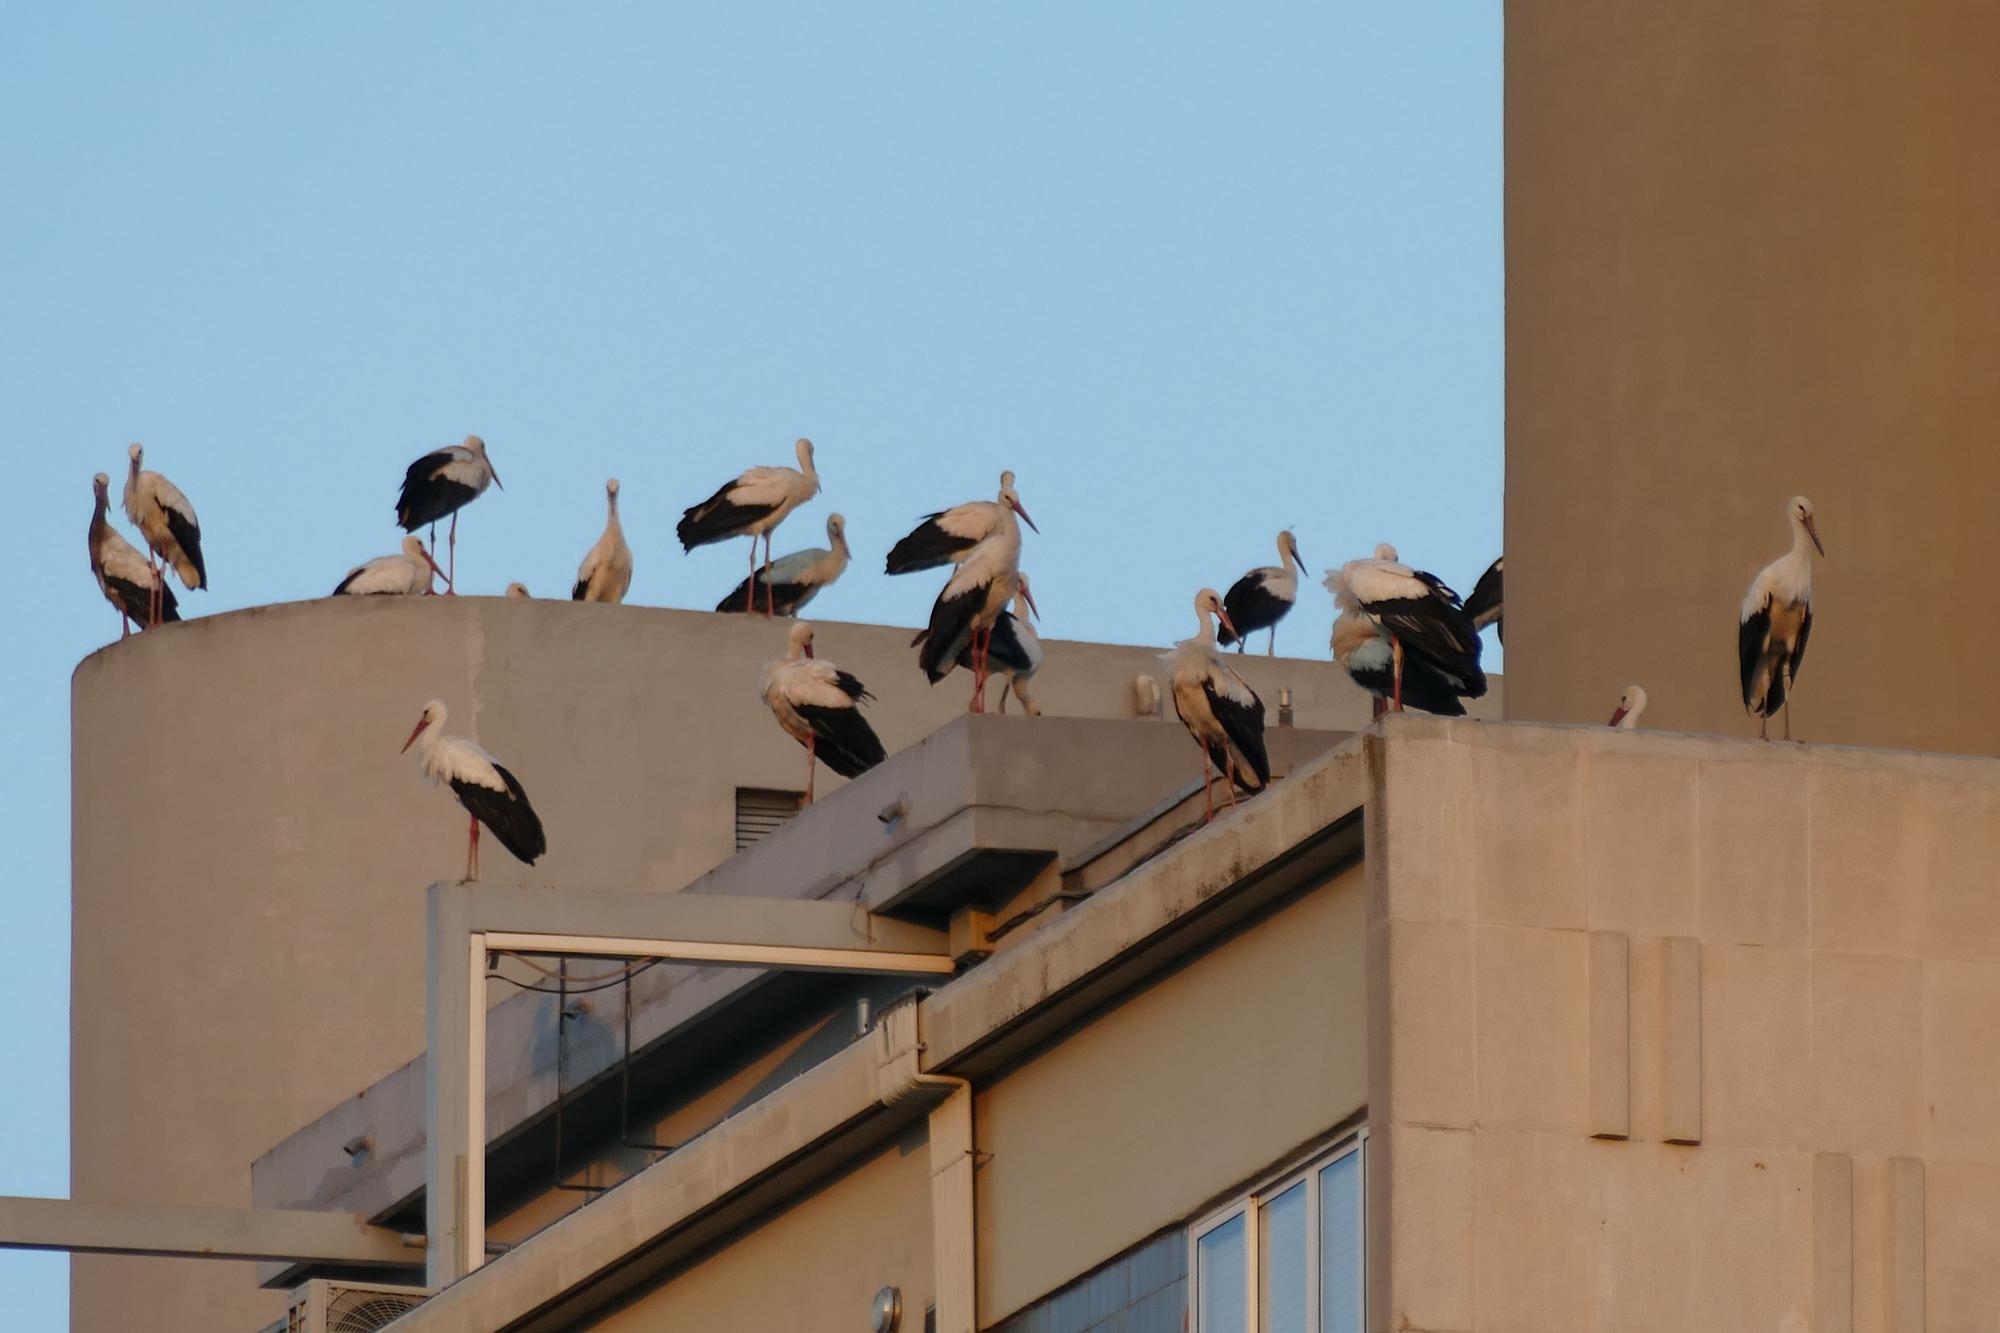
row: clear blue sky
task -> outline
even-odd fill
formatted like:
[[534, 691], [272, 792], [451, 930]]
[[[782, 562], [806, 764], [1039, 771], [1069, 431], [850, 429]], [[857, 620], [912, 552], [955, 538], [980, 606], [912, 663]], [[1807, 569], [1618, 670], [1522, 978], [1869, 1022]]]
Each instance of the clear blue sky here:
[[[0, 14], [0, 439], [7, 463], [4, 793], [11, 867], [0, 908], [10, 963], [0, 975], [0, 1193], [66, 1194], [69, 672], [118, 629], [86, 569], [90, 474], [119, 471], [134, 439], [198, 506], [215, 590], [183, 596], [190, 615], [326, 593], [351, 563], [395, 548], [390, 506], [403, 465], [426, 449], [482, 433], [509, 489], [482, 498], [462, 526], [461, 588], [561, 594], [600, 525], [602, 480], [620, 475], [641, 604], [710, 605], [742, 573], [735, 545], [682, 556], [670, 531], [679, 510], [749, 463], [788, 462], [795, 435], [817, 441], [825, 496], [778, 534], [778, 551], [818, 542], [829, 507], [846, 513], [858, 566], [814, 608], [820, 617], [915, 622], [935, 588], [878, 575], [880, 554], [920, 511], [989, 493], [1006, 465], [1043, 532], [1026, 553], [1050, 635], [1165, 644], [1191, 630], [1191, 592], [1271, 559], [1274, 529], [1292, 523], [1315, 571], [1385, 541], [1465, 587], [1499, 548], [1501, 485], [1500, 7], [1496, 0], [1243, 6], [1148, 3], [769, 5], [676, 6], [172, 6], [21, 3]], [[62, 1326], [63, 1260], [0, 1254], [0, 1307], [23, 1330]], [[1331, 600], [1314, 585], [1284, 636], [1292, 652], [1322, 652]]]

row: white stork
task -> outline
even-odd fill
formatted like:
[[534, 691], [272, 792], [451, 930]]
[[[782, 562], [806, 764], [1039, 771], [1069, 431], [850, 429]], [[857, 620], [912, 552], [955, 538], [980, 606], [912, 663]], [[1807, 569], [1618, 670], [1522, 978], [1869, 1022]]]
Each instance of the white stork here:
[[[1010, 609], [1002, 612], [993, 623], [987, 659], [989, 672], [996, 671], [1007, 678], [1000, 699], [1000, 712], [1006, 713], [1008, 693], [1012, 693], [1030, 716], [1040, 716], [1041, 710], [1028, 694], [1026, 685], [1043, 664], [1044, 654], [1039, 637], [1030, 620], [1039, 614], [1032, 601], [1027, 574], [1019, 572], [1015, 598]], [[957, 660], [958, 667], [977, 673], [973, 645], [969, 642]]]
[[886, 572], [893, 575], [908, 573], [964, 561], [981, 542], [1007, 528], [1014, 527], [1018, 538], [1015, 516], [1038, 533], [1039, 529], [1027, 514], [1014, 490], [1015, 474], [1011, 471], [1001, 472], [999, 494], [995, 501], [971, 501], [926, 516], [916, 529], [897, 542], [886, 558]]
[[[795, 446], [799, 468], [753, 466], [719, 488], [711, 497], [685, 511], [676, 529], [685, 551], [740, 535], [751, 537], [749, 573], [753, 583], [757, 572], [756, 539], [764, 537], [766, 564], [770, 563], [770, 533], [794, 510], [818, 493], [821, 483], [814, 466], [814, 446], [809, 439], [799, 438]], [[775, 616], [775, 599], [767, 607], [767, 615]], [[746, 603], [746, 612], [755, 609]]]
[[1275, 626], [1292, 609], [1297, 597], [1297, 573], [1306, 570], [1294, 534], [1287, 528], [1277, 535], [1278, 565], [1252, 569], [1233, 584], [1224, 598], [1224, 608], [1234, 629], [1225, 628], [1218, 635], [1218, 643], [1224, 647], [1234, 644], [1240, 653], [1245, 650], [1248, 635], [1262, 629], [1270, 629], [1267, 656], [1275, 653]]
[[814, 798], [815, 762], [824, 762], [834, 773], [850, 779], [881, 763], [886, 756], [881, 742], [860, 710], [860, 703], [874, 698], [857, 678], [826, 661], [816, 659], [813, 652], [814, 626], [801, 620], [790, 627], [787, 655], [764, 665], [759, 691], [783, 730], [807, 749], [808, 775], [805, 799], [809, 805]]
[[740, 583], [714, 606], [717, 613], [750, 610], [758, 592], [762, 592], [777, 615], [796, 616], [819, 592], [837, 580], [847, 568], [851, 558], [843, 517], [837, 513], [830, 515], [825, 523], [829, 547], [810, 548], [790, 553], [756, 570], [753, 576]]
[[431, 530], [430, 551], [435, 554], [435, 524], [449, 515], [447, 593], [455, 593], [455, 534], [458, 511], [485, 491], [489, 483], [503, 487], [491, 462], [483, 438], [469, 434], [461, 445], [445, 447], [422, 456], [408, 467], [396, 507], [396, 519], [407, 533], [429, 524]]
[[1632, 730], [1637, 729], [1640, 718], [1649, 703], [1647, 693], [1641, 685], [1631, 684], [1623, 691], [1618, 704], [1607, 724], [1616, 729]]
[[983, 712], [992, 628], [1019, 587], [1020, 531], [1010, 519], [966, 555], [934, 603], [928, 626], [912, 639], [913, 646], [921, 645], [919, 664], [933, 685], [946, 677], [966, 652], [972, 653], [974, 681], [970, 712]]
[[1249, 795], [1264, 790], [1271, 776], [1264, 743], [1264, 707], [1260, 699], [1217, 650], [1214, 616], [1228, 629], [1231, 624], [1221, 596], [1212, 589], [1202, 589], [1193, 600], [1198, 620], [1198, 635], [1178, 643], [1163, 659], [1169, 669], [1172, 695], [1178, 716], [1203, 753], [1204, 823], [1213, 818], [1211, 772], [1225, 773], [1231, 807], [1235, 805], [1238, 785]]
[[1787, 503], [1787, 520], [1793, 537], [1789, 551], [1763, 568], [1751, 582], [1740, 608], [1739, 653], [1743, 699], [1747, 711], [1760, 720], [1760, 738], [1768, 739], [1768, 717], [1785, 708], [1785, 740], [1790, 740], [1788, 699], [1808, 642], [1812, 624], [1812, 551], [1826, 554], [1817, 532], [1812, 502], [1797, 495]]
[[621, 604], [629, 588], [633, 572], [633, 557], [622, 530], [618, 512], [619, 481], [614, 477], [606, 482], [607, 516], [604, 532], [582, 560], [572, 594], [572, 600]]
[[[1333, 571], [1326, 584], [1334, 592], [1340, 612], [1332, 628], [1331, 647], [1334, 658], [1356, 684], [1371, 695], [1374, 716], [1380, 717], [1395, 693], [1394, 651], [1389, 635], [1360, 611], [1358, 602], [1344, 590], [1342, 571]], [[1436, 669], [1425, 659], [1413, 655], [1405, 658], [1402, 682], [1403, 702], [1409, 706], [1441, 716], [1463, 716], [1466, 711], [1460, 696], [1462, 683]]]
[[524, 583], [517, 581], [508, 584], [503, 595], [509, 599], [532, 599], [532, 595]]
[[431, 592], [434, 575], [442, 575], [421, 539], [412, 534], [402, 538], [400, 553], [374, 558], [351, 570], [333, 590], [333, 595], [418, 595]]
[[1435, 576], [1400, 563], [1393, 546], [1378, 544], [1374, 558], [1349, 561], [1324, 580], [1345, 609], [1354, 610], [1381, 629], [1390, 642], [1391, 708], [1401, 711], [1406, 685], [1406, 661], [1416, 657], [1451, 684], [1456, 694], [1475, 699], [1484, 695], [1487, 685], [1480, 664], [1480, 640], [1456, 593]]
[[484, 824], [513, 856], [530, 866], [547, 851], [543, 827], [518, 779], [481, 747], [466, 738], [442, 734], [448, 710], [440, 699], [428, 702], [402, 750], [406, 752], [421, 736], [420, 770], [429, 779], [450, 786], [469, 816], [466, 882], [478, 880], [480, 824]]
[[121, 613], [121, 639], [128, 637], [132, 623], [137, 623], [142, 630], [179, 619], [176, 599], [158, 569], [111, 526], [108, 517], [108, 474], [97, 473], [93, 480], [95, 503], [88, 536], [92, 571], [105, 598]]
[[1496, 633], [1504, 644], [1503, 594], [1504, 561], [1503, 557], [1496, 559], [1478, 579], [1471, 594], [1465, 599], [1464, 608], [1476, 630], [1481, 630], [1490, 624], [1496, 628]]
[[[143, 447], [135, 441], [128, 449], [130, 464], [123, 492], [123, 506], [130, 521], [138, 528], [149, 550], [158, 558], [160, 568], [171, 565], [185, 587], [191, 590], [208, 588], [201, 544], [200, 526], [192, 506], [184, 494], [160, 473], [142, 470]], [[151, 620], [166, 620], [161, 604], [166, 585], [163, 576], [157, 580]]]

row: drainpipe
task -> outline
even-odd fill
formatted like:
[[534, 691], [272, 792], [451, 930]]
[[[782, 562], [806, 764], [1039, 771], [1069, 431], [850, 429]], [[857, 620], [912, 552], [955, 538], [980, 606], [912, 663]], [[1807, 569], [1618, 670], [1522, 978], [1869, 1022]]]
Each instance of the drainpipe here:
[[911, 996], [884, 1009], [876, 1023], [878, 1096], [883, 1105], [892, 1105], [923, 1088], [947, 1093], [929, 1114], [929, 1141], [936, 1333], [977, 1333], [975, 1212], [974, 1203], [973, 1091], [969, 1080], [923, 1072], [918, 997]]

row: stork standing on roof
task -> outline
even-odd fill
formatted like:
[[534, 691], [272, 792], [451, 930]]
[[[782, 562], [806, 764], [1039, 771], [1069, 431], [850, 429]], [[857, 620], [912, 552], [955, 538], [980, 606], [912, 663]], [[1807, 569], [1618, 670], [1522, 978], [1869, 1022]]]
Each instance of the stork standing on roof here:
[[531, 866], [547, 850], [543, 827], [519, 780], [484, 749], [468, 739], [442, 733], [448, 710], [440, 699], [426, 704], [402, 751], [420, 740], [420, 769], [426, 777], [449, 786], [470, 816], [465, 881], [478, 879], [480, 827], [483, 823], [512, 855]]
[[874, 698], [857, 678], [828, 661], [814, 658], [814, 625], [800, 620], [789, 629], [787, 655], [763, 666], [759, 691], [783, 730], [806, 748], [808, 773], [805, 800], [809, 805], [814, 798], [816, 763], [822, 762], [839, 776], [852, 778], [882, 762], [886, 756], [881, 742], [860, 710], [860, 703]]
[[749, 610], [760, 592], [776, 615], [796, 616], [818, 593], [838, 579], [850, 563], [851, 554], [845, 534], [844, 518], [836, 512], [825, 521], [829, 547], [804, 549], [779, 558], [757, 570], [716, 604], [715, 612], [726, 613]]
[[1270, 771], [1264, 741], [1264, 707], [1260, 699], [1217, 649], [1215, 617], [1227, 628], [1231, 624], [1220, 595], [1210, 588], [1197, 593], [1193, 604], [1198, 618], [1198, 635], [1180, 642], [1163, 658], [1170, 672], [1171, 691], [1177, 714], [1203, 754], [1204, 823], [1213, 818], [1211, 772], [1225, 773], [1230, 804], [1235, 805], [1237, 787], [1252, 795], [1267, 787]]
[[351, 570], [333, 590], [333, 595], [418, 595], [431, 592], [433, 577], [442, 575], [421, 539], [412, 534], [403, 537], [399, 553], [374, 558]]
[[1016, 517], [1038, 533], [1039, 529], [1024, 509], [1015, 490], [1015, 473], [1003, 470], [996, 501], [970, 501], [927, 515], [917, 528], [897, 542], [886, 558], [886, 572], [893, 575], [914, 572], [965, 561], [980, 543], [1015, 524]]
[[478, 435], [468, 435], [462, 444], [431, 451], [408, 466], [395, 511], [398, 524], [409, 534], [428, 525], [431, 530], [429, 548], [434, 559], [436, 522], [450, 517], [448, 537], [447, 593], [455, 594], [455, 535], [458, 511], [485, 492], [489, 484], [503, 486], [488, 456], [486, 444]]
[[920, 646], [919, 665], [934, 685], [955, 668], [961, 656], [970, 652], [974, 679], [970, 712], [983, 713], [985, 684], [989, 667], [992, 627], [1018, 591], [1033, 608], [1033, 595], [1021, 588], [1019, 576], [1020, 532], [1010, 513], [999, 529], [968, 552], [935, 601], [927, 627], [912, 639], [913, 646]]
[[[1382, 716], [1395, 692], [1394, 652], [1389, 636], [1363, 612], [1346, 584], [1345, 570], [1332, 571], [1324, 583], [1334, 595], [1339, 613], [1332, 627], [1331, 648], [1333, 656], [1352, 680], [1372, 696], [1373, 716]], [[1463, 716], [1466, 710], [1461, 700], [1465, 682], [1440, 671], [1422, 657], [1406, 656], [1403, 662], [1402, 695], [1405, 705], [1441, 716]]]
[[1637, 683], [1627, 686], [1621, 695], [1619, 702], [1609, 720], [1608, 725], [1615, 729], [1632, 730], [1637, 729], [1640, 718], [1648, 704], [1647, 691]]
[[587, 553], [579, 568], [572, 594], [572, 600], [621, 604], [629, 588], [633, 572], [633, 557], [622, 530], [618, 511], [619, 481], [613, 477], [606, 482], [607, 517], [602, 535]]
[[[1039, 613], [1033, 604], [1026, 574], [1019, 572], [1015, 598], [1010, 609], [1002, 611], [992, 626], [987, 663], [989, 676], [996, 672], [1006, 677], [1000, 700], [999, 712], [1006, 713], [1009, 692], [1019, 699], [1024, 710], [1031, 716], [1040, 716], [1041, 709], [1028, 694], [1027, 685], [1045, 660], [1042, 645], [1030, 620]], [[973, 644], [969, 643], [956, 661], [959, 668], [976, 672]]]
[[1504, 645], [1503, 591], [1504, 561], [1503, 557], [1496, 559], [1478, 579], [1471, 594], [1465, 599], [1464, 608], [1476, 631], [1481, 630], [1490, 624], [1496, 628], [1496, 633]]
[[121, 614], [121, 639], [128, 637], [135, 622], [142, 630], [179, 619], [176, 600], [159, 570], [111, 526], [108, 516], [108, 474], [98, 472], [93, 479], [95, 504], [88, 534], [91, 569], [105, 598]]
[[1456, 686], [1456, 692], [1472, 699], [1484, 696], [1487, 682], [1480, 666], [1480, 640], [1456, 593], [1435, 576], [1401, 563], [1393, 546], [1378, 544], [1373, 558], [1349, 561], [1327, 577], [1326, 584], [1340, 598], [1343, 585], [1354, 609], [1383, 631], [1389, 641], [1391, 656], [1391, 708], [1402, 710], [1407, 660], [1413, 655]]
[[1234, 629], [1224, 628], [1217, 634], [1218, 643], [1225, 648], [1234, 644], [1240, 653], [1245, 650], [1248, 636], [1259, 630], [1268, 629], [1267, 656], [1275, 654], [1275, 625], [1289, 613], [1297, 599], [1298, 573], [1306, 570], [1294, 534], [1288, 528], [1277, 535], [1278, 565], [1254, 568], [1233, 583], [1224, 599], [1224, 608]]
[[188, 590], [206, 589], [208, 585], [202, 551], [200, 526], [193, 507], [184, 494], [160, 473], [143, 470], [143, 447], [135, 442], [128, 447], [129, 467], [123, 491], [123, 506], [130, 521], [138, 528], [150, 552], [158, 558], [149, 623], [170, 619], [164, 614], [165, 568], [170, 566]]
[[1739, 657], [1743, 700], [1747, 711], [1760, 720], [1760, 738], [1768, 739], [1768, 718], [1782, 708], [1785, 712], [1785, 740], [1791, 740], [1788, 701], [1813, 626], [1813, 551], [1824, 554], [1811, 502], [1801, 495], [1789, 500], [1786, 512], [1792, 539], [1790, 550], [1763, 568], [1753, 579], [1741, 604], [1739, 620]]
[[[753, 466], [719, 488], [712, 496], [685, 511], [676, 529], [686, 551], [737, 536], [750, 536], [749, 579], [754, 583], [758, 568], [756, 553], [757, 537], [764, 537], [766, 565], [770, 563], [770, 534], [788, 514], [818, 493], [821, 484], [814, 465], [814, 446], [809, 439], [799, 438], [795, 446], [799, 468]], [[776, 615], [775, 599], [767, 602], [766, 616]], [[746, 599], [746, 612], [755, 609]]]

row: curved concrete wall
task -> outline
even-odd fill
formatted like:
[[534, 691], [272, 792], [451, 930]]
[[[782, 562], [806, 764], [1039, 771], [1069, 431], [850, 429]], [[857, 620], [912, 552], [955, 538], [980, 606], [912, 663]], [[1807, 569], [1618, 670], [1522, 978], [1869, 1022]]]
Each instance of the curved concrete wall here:
[[[682, 611], [469, 597], [324, 601], [267, 607], [190, 622], [107, 647], [81, 663], [74, 677], [72, 1194], [79, 1199], [248, 1204], [248, 1162], [287, 1134], [418, 1054], [423, 1046], [423, 886], [462, 872], [465, 819], [447, 791], [426, 787], [398, 748], [427, 698], [443, 697], [453, 712], [447, 729], [477, 738], [519, 774], [549, 828], [550, 854], [530, 871], [487, 840], [482, 865], [488, 880], [679, 888], [731, 854], [736, 786], [799, 787], [804, 756], [776, 727], [756, 694], [759, 664], [782, 651], [787, 623]], [[73, 1327], [247, 1331], [282, 1314], [276, 1295], [257, 1291], [247, 1265], [79, 1257], [72, 1266]], [[914, 668], [906, 629], [822, 623], [821, 654], [857, 672], [880, 697], [870, 714], [892, 752], [917, 740], [965, 706], [963, 676], [931, 689]], [[1053, 642], [1035, 693], [1050, 715], [1127, 715], [1131, 676], [1158, 668], [1158, 649]], [[1243, 669], [1274, 709], [1279, 684], [1292, 686], [1300, 727], [1365, 726], [1368, 702], [1330, 663], [1250, 657]], [[1195, 773], [1192, 747], [1188, 772], [1162, 774], [1162, 791]]]

